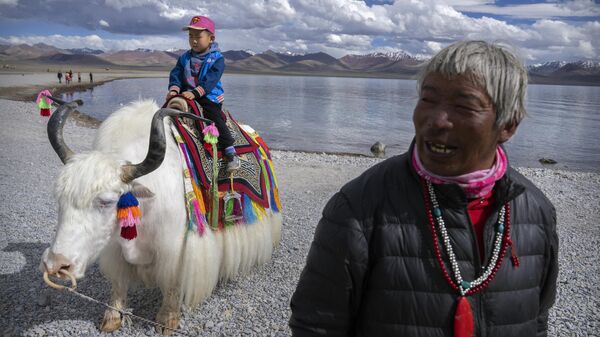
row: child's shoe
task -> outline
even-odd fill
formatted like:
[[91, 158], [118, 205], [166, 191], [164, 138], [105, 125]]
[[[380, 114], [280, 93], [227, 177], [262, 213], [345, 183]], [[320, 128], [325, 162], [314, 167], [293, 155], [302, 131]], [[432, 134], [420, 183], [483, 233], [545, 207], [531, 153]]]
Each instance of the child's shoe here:
[[241, 167], [241, 163], [239, 157], [236, 155], [228, 155], [227, 158], [227, 166], [226, 168], [227, 172], [231, 172], [237, 170]]

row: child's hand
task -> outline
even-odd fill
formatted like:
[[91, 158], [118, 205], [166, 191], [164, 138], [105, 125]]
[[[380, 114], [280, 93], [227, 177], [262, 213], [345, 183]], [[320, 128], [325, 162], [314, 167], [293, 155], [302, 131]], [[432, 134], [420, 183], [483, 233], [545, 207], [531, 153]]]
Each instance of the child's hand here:
[[170, 97], [177, 95], [177, 92], [176, 92], [172, 90], [168, 92], [166, 96], [165, 101], [169, 100]]
[[190, 91], [185, 91], [187, 92], [182, 93], [183, 96], [188, 99], [191, 100], [195, 99], [195, 98], [194, 94]]

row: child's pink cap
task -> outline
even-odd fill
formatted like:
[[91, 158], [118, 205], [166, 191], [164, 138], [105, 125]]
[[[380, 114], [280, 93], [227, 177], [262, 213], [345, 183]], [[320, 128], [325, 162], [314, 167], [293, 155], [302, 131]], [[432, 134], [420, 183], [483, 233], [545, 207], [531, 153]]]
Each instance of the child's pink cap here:
[[185, 31], [191, 29], [204, 30], [208, 30], [210, 33], [215, 34], [215, 25], [213, 21], [207, 17], [203, 16], [194, 16], [191, 20], [188, 26], [184, 27], [183, 30]]

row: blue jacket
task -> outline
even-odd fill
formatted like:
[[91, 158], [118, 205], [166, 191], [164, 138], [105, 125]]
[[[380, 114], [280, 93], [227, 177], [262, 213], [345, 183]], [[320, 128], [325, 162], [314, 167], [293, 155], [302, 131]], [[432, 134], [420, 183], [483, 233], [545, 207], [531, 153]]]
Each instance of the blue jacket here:
[[223, 55], [219, 51], [217, 43], [213, 43], [207, 54], [199, 55], [202, 61], [200, 70], [195, 76], [192, 70], [192, 52], [190, 49], [180, 56], [175, 67], [170, 71], [169, 84], [169, 90], [174, 90], [180, 93], [186, 91], [193, 91], [197, 99], [205, 95], [211, 101], [215, 103], [222, 103], [224, 100], [224, 91], [220, 80], [225, 68], [225, 63]]

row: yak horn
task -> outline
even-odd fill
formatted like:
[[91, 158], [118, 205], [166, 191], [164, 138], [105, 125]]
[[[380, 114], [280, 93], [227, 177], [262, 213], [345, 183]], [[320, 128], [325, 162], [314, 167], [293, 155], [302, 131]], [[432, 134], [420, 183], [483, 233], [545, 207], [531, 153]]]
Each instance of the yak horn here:
[[135, 179], [151, 172], [158, 168], [162, 163], [164, 159], [166, 150], [166, 143], [163, 119], [166, 116], [177, 116], [190, 118], [196, 120], [200, 120], [206, 123], [213, 123], [212, 121], [195, 115], [190, 113], [182, 112], [174, 109], [162, 108], [155, 113], [152, 120], [149, 142], [149, 148], [145, 158], [140, 164], [127, 164], [122, 166], [123, 170], [121, 177], [123, 182], [128, 183]]
[[53, 148], [63, 163], [64, 165], [75, 154], [66, 144], [63, 137], [63, 127], [70, 113], [76, 109], [79, 105], [83, 105], [83, 101], [79, 100], [71, 102], [66, 102], [50, 96], [46, 96], [60, 105], [52, 115], [47, 125], [47, 132], [49, 140]]

